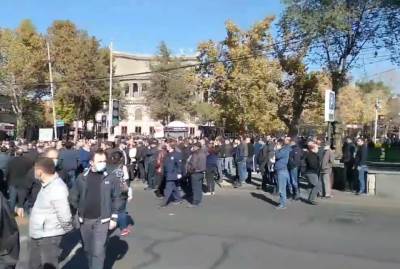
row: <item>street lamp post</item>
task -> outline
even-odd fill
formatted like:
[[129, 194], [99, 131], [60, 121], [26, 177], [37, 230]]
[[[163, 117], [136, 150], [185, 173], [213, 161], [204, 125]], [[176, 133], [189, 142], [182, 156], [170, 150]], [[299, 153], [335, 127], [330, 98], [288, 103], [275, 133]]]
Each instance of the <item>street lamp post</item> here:
[[112, 41], [110, 44], [109, 51], [110, 55], [109, 72], [109, 94], [108, 113], [108, 140], [112, 139], [111, 138], [112, 132], [112, 82], [113, 77], [112, 56]]
[[377, 97], [375, 104], [375, 118], [374, 135], [374, 144], [376, 144], [377, 140], [378, 121], [378, 111], [379, 111], [381, 107], [380, 101]]

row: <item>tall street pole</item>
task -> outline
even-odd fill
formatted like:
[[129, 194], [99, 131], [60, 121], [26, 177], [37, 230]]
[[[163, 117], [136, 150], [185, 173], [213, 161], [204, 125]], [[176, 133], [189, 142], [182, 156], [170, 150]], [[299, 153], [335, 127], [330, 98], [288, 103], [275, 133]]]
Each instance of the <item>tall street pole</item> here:
[[375, 118], [374, 135], [374, 143], [375, 145], [377, 141], [377, 137], [378, 123], [378, 109], [380, 108], [379, 99], [376, 99], [375, 108]]
[[50, 82], [50, 86], [52, 99], [52, 109], [53, 121], [54, 135], [56, 140], [58, 140], [57, 129], [56, 112], [55, 108], [54, 95], [54, 89], [52, 73], [52, 69], [50, 53], [50, 46], [48, 41], [46, 42], [47, 48], [49, 73]]
[[109, 49], [110, 53], [110, 61], [109, 66], [110, 64], [109, 77], [109, 104], [108, 121], [108, 140], [112, 139], [111, 138], [112, 132], [112, 82], [112, 75], [113, 71], [112, 62], [112, 43], [111, 41]]

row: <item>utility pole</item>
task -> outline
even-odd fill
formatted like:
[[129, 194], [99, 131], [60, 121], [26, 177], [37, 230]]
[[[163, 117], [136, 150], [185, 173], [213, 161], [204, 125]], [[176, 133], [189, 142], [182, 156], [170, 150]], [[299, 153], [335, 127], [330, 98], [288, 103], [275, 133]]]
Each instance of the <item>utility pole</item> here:
[[113, 71], [112, 62], [112, 43], [111, 41], [109, 49], [110, 55], [110, 60], [109, 81], [109, 105], [108, 110], [109, 108], [108, 115], [108, 140], [112, 139], [111, 138], [112, 132], [112, 93], [112, 75]]
[[374, 144], [376, 144], [377, 140], [378, 121], [378, 111], [380, 108], [380, 101], [377, 97], [375, 105], [375, 117], [374, 134]]
[[54, 135], [56, 140], [58, 140], [57, 130], [57, 126], [56, 113], [54, 99], [54, 89], [52, 73], [52, 69], [50, 53], [50, 46], [48, 41], [46, 41], [48, 58], [49, 75], [50, 81], [50, 85], [52, 100], [52, 109], [53, 121]]

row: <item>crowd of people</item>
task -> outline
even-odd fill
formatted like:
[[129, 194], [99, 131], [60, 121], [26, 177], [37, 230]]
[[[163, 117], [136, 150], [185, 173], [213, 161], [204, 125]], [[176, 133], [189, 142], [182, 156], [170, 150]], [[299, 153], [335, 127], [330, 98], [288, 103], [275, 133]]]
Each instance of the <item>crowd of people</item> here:
[[[310, 139], [285, 137], [277, 138], [268, 136], [254, 138], [250, 137], [241, 137], [234, 139], [219, 137], [212, 139], [201, 138], [155, 139], [132, 138], [113, 142], [90, 140], [80, 140], [75, 144], [69, 141], [62, 141], [30, 143], [23, 141], [2, 141], [0, 148], [0, 199], [2, 207], [1, 214], [14, 214], [20, 217], [29, 216], [29, 268], [40, 268], [45, 265], [58, 269], [59, 244], [63, 236], [74, 229], [79, 229], [89, 268], [103, 268], [106, 244], [109, 232], [118, 229], [121, 236], [127, 236], [132, 232], [134, 223], [127, 213], [127, 204], [133, 198], [132, 181], [137, 180], [146, 184], [145, 190], [153, 192], [156, 197], [161, 200], [160, 208], [182, 204], [187, 200], [186, 206], [196, 208], [202, 204], [203, 196], [214, 196], [217, 183], [230, 182], [235, 188], [254, 183], [254, 173], [261, 173], [261, 183], [257, 188], [279, 194], [279, 205], [276, 209], [286, 209], [288, 196], [294, 200], [303, 200], [315, 206], [317, 197], [331, 198], [333, 180], [332, 169], [335, 159], [334, 151], [320, 139]], [[343, 161], [347, 180], [351, 181], [351, 188], [357, 187], [350, 178], [354, 178], [357, 168], [359, 175], [357, 194], [366, 193], [365, 183], [367, 144], [363, 139], [358, 138], [355, 146], [349, 138], [343, 146]], [[18, 258], [15, 248], [18, 244], [18, 228], [12, 216], [8, 220], [8, 241], [0, 244], [0, 263], [14, 264]], [[300, 191], [300, 182], [306, 182], [310, 188], [306, 198]]]

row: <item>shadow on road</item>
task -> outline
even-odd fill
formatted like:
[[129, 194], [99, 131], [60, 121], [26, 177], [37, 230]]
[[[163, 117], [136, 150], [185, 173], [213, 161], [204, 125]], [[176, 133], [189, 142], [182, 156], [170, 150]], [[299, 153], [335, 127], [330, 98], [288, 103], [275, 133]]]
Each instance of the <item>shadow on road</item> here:
[[[128, 251], [129, 247], [127, 243], [119, 238], [119, 236], [115, 235], [108, 239], [107, 243], [106, 258], [104, 268], [109, 269], [113, 268], [114, 265], [117, 260], [121, 260], [126, 254]], [[82, 247], [77, 249], [70, 260], [63, 266], [63, 269], [88, 269], [88, 262]], [[66, 236], [61, 245], [63, 251], [60, 257], [61, 261], [67, 258], [70, 254], [72, 250], [80, 240], [80, 236], [79, 229]]]
[[263, 194], [256, 193], [254, 192], [250, 192], [251, 196], [257, 199], [259, 199], [270, 204], [274, 206], [278, 206], [280, 204], [275, 201], [267, 197]]
[[120, 260], [125, 256], [128, 251], [129, 247], [127, 243], [123, 240], [121, 240], [119, 236], [114, 236], [109, 239], [107, 246], [107, 248], [106, 257], [104, 269], [109, 269], [113, 268], [114, 263], [118, 260]]

